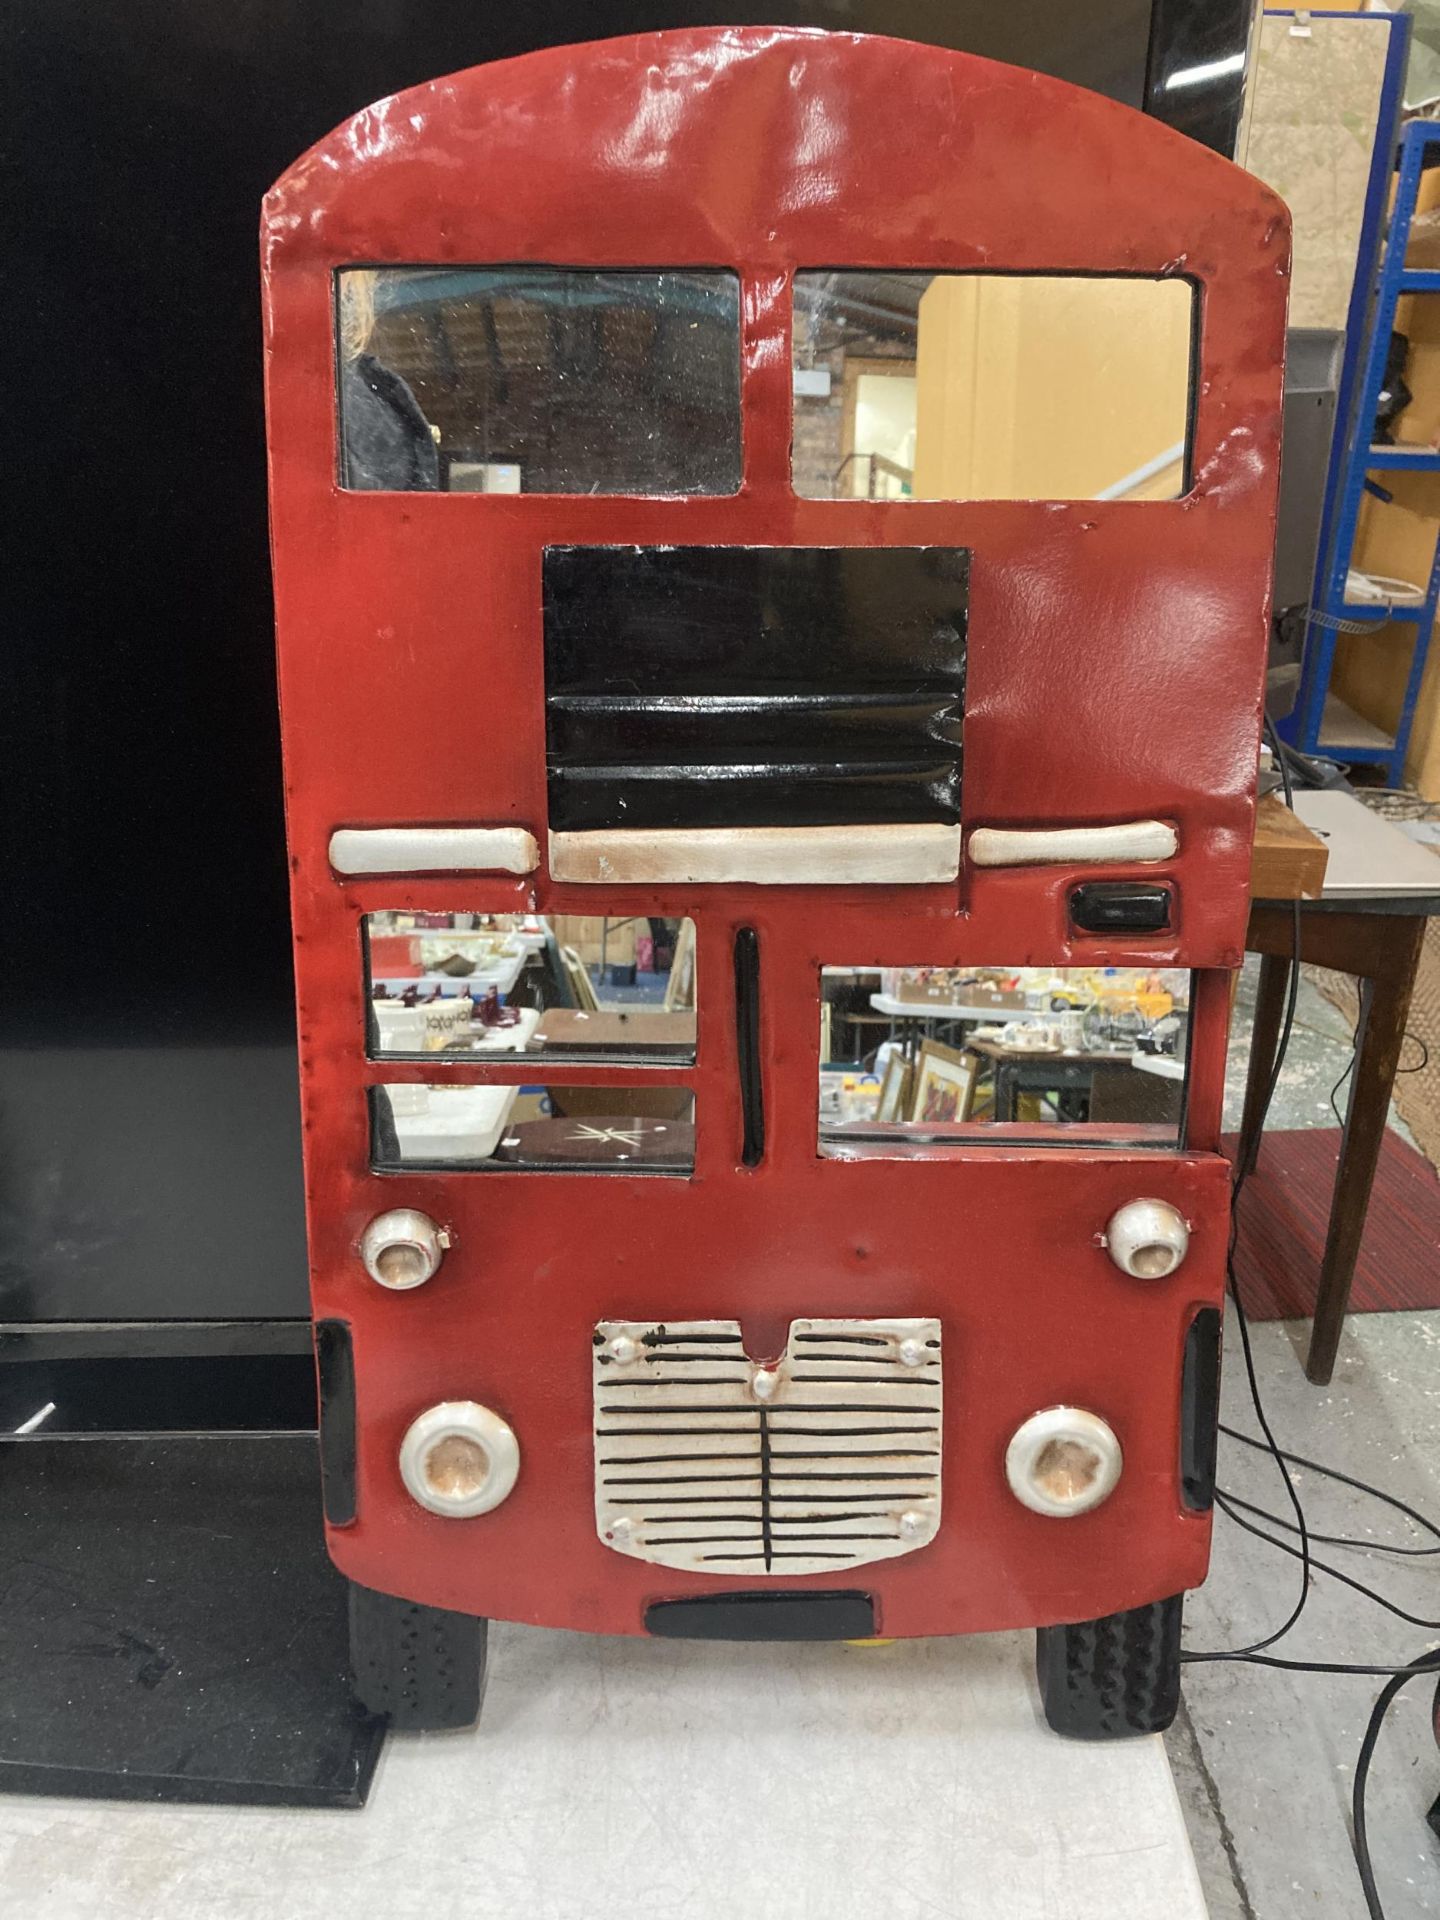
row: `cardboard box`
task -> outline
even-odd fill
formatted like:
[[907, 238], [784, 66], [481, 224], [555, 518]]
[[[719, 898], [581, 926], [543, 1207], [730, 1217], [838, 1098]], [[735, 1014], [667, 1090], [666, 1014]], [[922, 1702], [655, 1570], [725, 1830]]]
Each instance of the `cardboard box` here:
[[422, 972], [420, 939], [414, 934], [372, 936], [369, 944], [371, 976], [376, 979], [417, 976]]
[[1001, 990], [976, 984], [964, 988], [964, 998], [967, 1004], [1004, 1011], [1025, 1010], [1027, 1005], [1024, 993], [1017, 990]]

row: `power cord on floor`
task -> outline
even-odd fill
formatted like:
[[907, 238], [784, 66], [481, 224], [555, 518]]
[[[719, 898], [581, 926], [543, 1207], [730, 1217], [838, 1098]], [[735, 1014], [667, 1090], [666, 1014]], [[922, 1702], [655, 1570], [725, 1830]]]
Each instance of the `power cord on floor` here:
[[[1401, 1557], [1429, 1557], [1440, 1553], [1440, 1545], [1411, 1547], [1372, 1539], [1328, 1535], [1311, 1529], [1308, 1535], [1312, 1548], [1318, 1545], [1330, 1545], [1363, 1552]], [[1293, 1534], [1297, 1529], [1282, 1516], [1230, 1492], [1227, 1496], [1232, 1506], [1272, 1526]]]
[[[1253, 1408], [1295, 1514], [1295, 1530], [1301, 1543], [1296, 1556], [1301, 1560], [1301, 1587], [1289, 1614], [1279, 1627], [1255, 1641], [1234, 1649], [1182, 1651], [1181, 1660], [1186, 1663], [1244, 1661], [1254, 1658], [1286, 1636], [1300, 1620], [1309, 1599], [1311, 1566], [1309, 1531], [1304, 1509], [1290, 1473], [1284, 1450], [1278, 1444], [1265, 1413], [1255, 1365], [1248, 1321], [1238, 1287], [1234, 1264], [1235, 1216], [1232, 1211], [1231, 1237], [1227, 1255], [1227, 1279], [1240, 1333], [1242, 1354]], [[1232, 1190], [1232, 1209], [1242, 1187], [1243, 1169], [1238, 1172]]]
[[[1266, 1416], [1255, 1366], [1249, 1324], [1235, 1269], [1240, 1197], [1255, 1164], [1264, 1125], [1279, 1082], [1294, 1025], [1300, 974], [1301, 930], [1299, 897], [1292, 901], [1292, 954], [1285, 1009], [1276, 1049], [1249, 1141], [1237, 1163], [1232, 1183], [1230, 1227], [1226, 1254], [1226, 1280], [1234, 1308], [1250, 1396], [1257, 1420], [1294, 1511], [1301, 1563], [1300, 1590], [1289, 1614], [1278, 1629], [1240, 1648], [1213, 1650], [1187, 1650], [1181, 1654], [1185, 1662], [1243, 1660], [1263, 1652], [1288, 1634], [1301, 1618], [1308, 1600], [1310, 1585], [1310, 1555], [1306, 1517], [1285, 1458]], [[1294, 792], [1290, 769], [1269, 718], [1264, 724], [1280, 774], [1286, 805], [1293, 809]]]
[[[1438, 1646], [1402, 1668], [1393, 1669], [1372, 1710], [1356, 1766], [1352, 1804], [1353, 1847], [1370, 1920], [1385, 1920], [1370, 1853], [1366, 1812], [1366, 1795], [1372, 1758], [1389, 1705], [1408, 1682], [1421, 1674], [1440, 1673], [1440, 1650]], [[1382, 1489], [1322, 1463], [1292, 1453], [1287, 1456], [1292, 1463], [1346, 1485], [1398, 1511], [1440, 1543], [1440, 1527], [1421, 1511]], [[1288, 1531], [1290, 1524], [1278, 1515], [1217, 1489], [1217, 1503], [1233, 1522], [1295, 1558], [1297, 1549], [1246, 1521], [1233, 1509], [1241, 1507]], [[1317, 1559], [1312, 1565], [1408, 1623], [1435, 1630], [1440, 1624], [1408, 1612], [1375, 1590]], [[1409, 1556], [1427, 1556], [1440, 1552], [1440, 1544], [1424, 1547], [1311, 1534], [1310, 1541], [1324, 1540], [1334, 1545]], [[1227, 1435], [1256, 1450], [1268, 1450], [1259, 1442], [1235, 1428], [1221, 1427]], [[1331, 1670], [1374, 1673], [1378, 1670], [1345, 1666]]]
[[[1401, 1555], [1426, 1556], [1440, 1553], [1440, 1527], [1421, 1512], [1395, 1496], [1367, 1482], [1287, 1449], [1285, 1458], [1290, 1463], [1343, 1484], [1393, 1508], [1433, 1537], [1438, 1544], [1431, 1546], [1409, 1546], [1314, 1533], [1309, 1534], [1312, 1542]], [[1269, 1452], [1264, 1443], [1221, 1421], [1220, 1433], [1257, 1451]], [[1231, 1495], [1232, 1500], [1276, 1526], [1292, 1532], [1291, 1522]]]
[[1392, 1701], [1408, 1682], [1423, 1673], [1434, 1671], [1440, 1663], [1440, 1647], [1420, 1657], [1407, 1668], [1396, 1673], [1381, 1691], [1372, 1710], [1356, 1766], [1352, 1796], [1353, 1843], [1357, 1867], [1371, 1920], [1386, 1920], [1375, 1879], [1370, 1854], [1366, 1808], [1366, 1791], [1371, 1763], [1383, 1721]]
[[[1309, 1599], [1312, 1570], [1324, 1572], [1414, 1624], [1433, 1628], [1437, 1623], [1421, 1621], [1349, 1576], [1312, 1558], [1310, 1529], [1288, 1463], [1301, 1460], [1279, 1446], [1264, 1410], [1246, 1313], [1235, 1267], [1239, 1201], [1256, 1160], [1264, 1126], [1279, 1080], [1294, 1027], [1301, 961], [1301, 911], [1299, 899], [1292, 902], [1292, 945], [1286, 1006], [1272, 1066], [1245, 1155], [1238, 1160], [1232, 1185], [1232, 1212], [1226, 1260], [1227, 1285], [1234, 1307], [1249, 1391], [1264, 1443], [1235, 1435], [1272, 1456], [1296, 1519], [1279, 1523], [1298, 1537], [1298, 1548], [1241, 1518], [1230, 1497], [1217, 1491], [1217, 1502], [1233, 1521], [1300, 1562], [1300, 1591], [1287, 1617], [1277, 1629], [1245, 1646], [1231, 1649], [1183, 1651], [1181, 1658], [1188, 1663], [1241, 1662], [1280, 1671], [1388, 1677], [1374, 1706], [1357, 1766], [1354, 1790], [1353, 1847], [1370, 1920], [1385, 1920], [1370, 1858], [1365, 1812], [1365, 1792], [1373, 1753], [1388, 1706], [1401, 1688], [1420, 1673], [1440, 1672], [1440, 1648], [1433, 1649], [1406, 1666], [1290, 1659], [1269, 1652], [1300, 1620]], [[1293, 809], [1293, 785], [1287, 760], [1269, 719], [1264, 724], [1281, 777], [1286, 805]], [[1320, 1469], [1419, 1517], [1394, 1498], [1330, 1469]]]
[[[1414, 1615], [1368, 1585], [1312, 1556], [1309, 1563], [1312, 1571], [1326, 1574], [1407, 1623], [1430, 1631], [1440, 1631], [1440, 1619], [1430, 1619]], [[1217, 1487], [1216, 1503], [1232, 1522], [1240, 1528], [1294, 1558], [1300, 1558], [1300, 1550], [1243, 1517], [1236, 1507], [1245, 1505]]]

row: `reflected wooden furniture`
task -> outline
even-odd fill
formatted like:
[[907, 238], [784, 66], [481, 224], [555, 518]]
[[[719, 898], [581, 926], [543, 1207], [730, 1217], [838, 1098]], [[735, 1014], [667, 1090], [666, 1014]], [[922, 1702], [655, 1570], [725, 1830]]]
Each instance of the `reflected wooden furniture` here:
[[559, 948], [561, 963], [569, 990], [576, 1007], [586, 1011], [598, 1010], [598, 1001], [586, 967], [575, 948], [567, 945]]
[[964, 1002], [918, 1002], [902, 1001], [882, 992], [872, 992], [868, 998], [876, 1018], [883, 1017], [889, 1026], [891, 1039], [897, 1038], [907, 1058], [914, 1063], [928, 1033], [949, 1026], [957, 1027], [956, 1044], [968, 1044], [968, 1030], [978, 1025], [999, 1027], [1012, 1022], [1040, 1022], [1054, 1017], [1052, 1012], [1033, 1008]]
[[695, 929], [693, 921], [687, 919], [682, 922], [674, 952], [664, 1000], [664, 1007], [667, 1012], [688, 1011], [693, 1019], [695, 1003]]
[[[694, 1161], [694, 1123], [682, 1115], [606, 1111], [603, 1106], [594, 1113], [587, 1111], [517, 1124], [509, 1130], [492, 1157], [496, 1164], [530, 1167], [642, 1167], [673, 1172], [689, 1171]], [[610, 1108], [614, 1107], [614, 1089], [610, 1090]]]
[[695, 1047], [697, 1017], [693, 1011], [670, 1011], [636, 1006], [633, 1010], [586, 1011], [578, 1009], [550, 1008], [541, 1016], [536, 1038], [553, 1050], [636, 1051], [672, 1052]]
[[967, 1049], [991, 1063], [994, 1087], [994, 1119], [998, 1122], [1015, 1122], [1021, 1093], [1061, 1093], [1075, 1091], [1090, 1095], [1098, 1077], [1114, 1071], [1132, 1072], [1133, 1052], [1081, 1052], [1047, 1051], [1010, 1047], [999, 1042], [974, 1039], [967, 1041]]

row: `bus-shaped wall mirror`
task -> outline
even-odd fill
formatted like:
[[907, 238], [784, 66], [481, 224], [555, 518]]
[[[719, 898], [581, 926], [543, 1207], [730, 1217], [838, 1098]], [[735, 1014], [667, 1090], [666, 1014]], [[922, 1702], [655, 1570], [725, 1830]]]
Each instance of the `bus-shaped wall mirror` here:
[[1275, 501], [1289, 228], [1277, 197], [1226, 161], [1123, 106], [1044, 77], [926, 46], [797, 30], [708, 29], [548, 50], [416, 88], [360, 113], [291, 167], [266, 200], [263, 235], [273, 536], [327, 1539], [351, 1587], [361, 1696], [405, 1724], [458, 1724], [477, 1711], [486, 1618], [630, 1634], [824, 1639], [1036, 1628], [1046, 1714], [1060, 1731], [1105, 1736], [1161, 1727], [1176, 1706], [1181, 1598], [1207, 1570], [1229, 1189], [1219, 1139], [1229, 982], [1242, 954]]

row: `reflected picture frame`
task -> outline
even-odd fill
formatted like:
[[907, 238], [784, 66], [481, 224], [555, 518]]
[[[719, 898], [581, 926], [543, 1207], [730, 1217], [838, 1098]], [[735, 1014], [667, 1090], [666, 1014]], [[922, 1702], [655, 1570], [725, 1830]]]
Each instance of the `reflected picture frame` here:
[[907, 1118], [912, 1077], [912, 1062], [899, 1051], [891, 1054], [888, 1060], [877, 1107], [876, 1122], [887, 1124], [901, 1123]]
[[911, 1124], [953, 1124], [970, 1119], [979, 1069], [979, 1059], [972, 1051], [953, 1048], [933, 1039], [925, 1039], [914, 1066], [908, 1118]]

